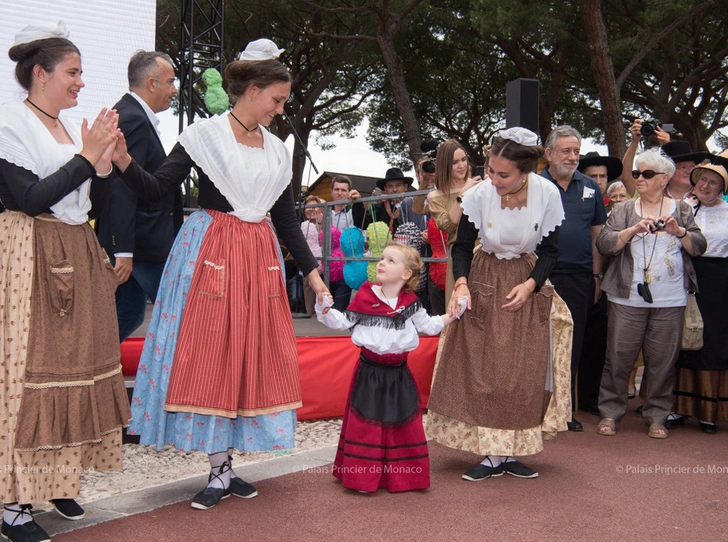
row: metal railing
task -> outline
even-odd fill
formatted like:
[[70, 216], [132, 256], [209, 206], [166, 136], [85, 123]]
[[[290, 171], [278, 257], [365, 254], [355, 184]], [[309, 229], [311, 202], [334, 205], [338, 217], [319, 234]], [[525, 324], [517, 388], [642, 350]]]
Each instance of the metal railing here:
[[[345, 205], [352, 206], [356, 204], [366, 204], [370, 202], [374, 204], [387, 200], [412, 198], [418, 196], [425, 196], [430, 193], [430, 190], [417, 191], [360, 198], [353, 202], [348, 200], [339, 200], [321, 203], [313, 203], [305, 205], [301, 204], [298, 207], [305, 218], [305, 209], [323, 207], [323, 212], [322, 231], [325, 232], [323, 236], [322, 252], [322, 256], [316, 258], [323, 263], [324, 270], [323, 279], [328, 287], [330, 283], [330, 263], [336, 261], [365, 261], [369, 262], [374, 261], [378, 261], [379, 257], [366, 256], [362, 257], [349, 257], [345, 256], [339, 257], [332, 256], [331, 230], [333, 225], [332, 218], [332, 214], [329, 210], [338, 205]], [[423, 257], [423, 262], [447, 262], [447, 258]], [[353, 224], [354, 227], [360, 228], [361, 225]], [[425, 214], [416, 216], [430, 216]], [[362, 230], [365, 235], [366, 230]], [[367, 213], [371, 211], [366, 210]]]

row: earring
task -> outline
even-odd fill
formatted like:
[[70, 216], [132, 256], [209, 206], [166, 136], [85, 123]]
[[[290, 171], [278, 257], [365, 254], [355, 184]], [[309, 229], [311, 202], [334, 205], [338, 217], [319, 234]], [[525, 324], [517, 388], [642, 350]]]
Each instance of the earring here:
[[42, 86], [42, 91], [45, 91], [46, 87], [45, 83], [43, 83]]

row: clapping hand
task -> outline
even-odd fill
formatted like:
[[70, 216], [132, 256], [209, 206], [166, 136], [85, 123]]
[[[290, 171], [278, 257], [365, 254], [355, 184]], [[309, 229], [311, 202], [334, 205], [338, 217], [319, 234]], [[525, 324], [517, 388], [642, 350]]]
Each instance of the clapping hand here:
[[[94, 166], [110, 151], [109, 147], [116, 141], [118, 130], [118, 115], [116, 111], [112, 109], [103, 108], [99, 113], [93, 124], [89, 127], [87, 119], [83, 119], [82, 126], [82, 149], [80, 153], [85, 158]], [[104, 170], [102, 174], [107, 173]]]

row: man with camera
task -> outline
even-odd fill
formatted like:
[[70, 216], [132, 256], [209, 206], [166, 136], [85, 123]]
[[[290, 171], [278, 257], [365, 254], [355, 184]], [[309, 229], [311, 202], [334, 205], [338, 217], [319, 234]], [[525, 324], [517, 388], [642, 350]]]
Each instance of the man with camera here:
[[672, 141], [668, 132], [672, 130], [672, 125], [662, 125], [659, 121], [651, 120], [636, 119], [630, 128], [632, 139], [622, 160], [623, 170], [621, 178], [629, 195], [634, 195], [636, 181], [631, 174], [637, 149], [642, 138], [653, 136], [661, 147], [663, 152], [675, 162], [675, 173], [668, 182], [664, 194], [676, 200], [689, 199], [692, 189], [690, 181], [690, 175], [696, 166], [710, 155], [706, 152], [693, 152], [688, 141]]
[[[602, 275], [602, 257], [596, 249], [595, 241], [607, 218], [599, 186], [594, 180], [578, 171], [582, 135], [572, 127], [564, 125], [555, 128], [548, 137], [545, 146], [545, 155], [549, 163], [540, 174], [556, 185], [560, 193], [566, 217], [559, 228], [559, 256], [557, 264], [549, 277], [559, 295], [563, 298], [572, 314], [573, 324], [573, 333], [571, 367], [572, 389], [572, 407], [576, 408], [574, 401], [576, 381], [581, 355], [587, 318], [592, 305], [598, 302], [601, 293], [600, 286]], [[568, 424], [569, 431], [583, 431], [583, 425], [573, 417]]]

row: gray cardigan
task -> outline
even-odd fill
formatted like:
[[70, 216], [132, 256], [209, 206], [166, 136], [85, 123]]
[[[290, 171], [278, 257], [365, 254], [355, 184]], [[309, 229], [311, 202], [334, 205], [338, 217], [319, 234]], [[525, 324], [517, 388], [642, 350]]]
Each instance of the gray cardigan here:
[[[642, 218], [635, 211], [635, 198], [614, 206], [609, 217], [596, 242], [597, 248], [602, 255], [614, 256], [606, 272], [601, 285], [602, 291], [621, 298], [629, 298], [633, 277], [634, 264], [629, 244], [619, 251], [615, 249], [619, 232], [638, 223]], [[692, 208], [686, 201], [678, 201], [673, 216], [680, 226], [685, 227], [692, 240], [693, 248], [696, 256], [703, 254], [707, 247], [707, 242], [700, 229], [695, 222]], [[685, 288], [691, 291], [697, 292], [697, 279], [690, 255], [683, 249], [684, 278]]]

